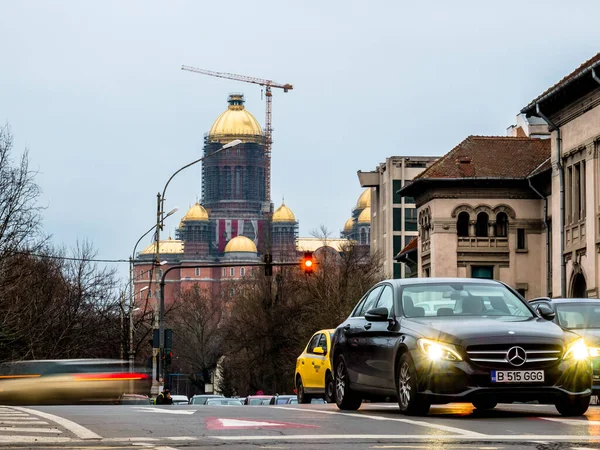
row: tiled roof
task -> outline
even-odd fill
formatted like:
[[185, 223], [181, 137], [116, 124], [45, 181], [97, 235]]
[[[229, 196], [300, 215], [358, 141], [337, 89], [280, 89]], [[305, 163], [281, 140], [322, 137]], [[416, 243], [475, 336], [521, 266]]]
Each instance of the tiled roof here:
[[416, 251], [418, 246], [418, 238], [414, 237], [401, 251], [396, 257], [396, 259], [400, 257], [413, 251]]
[[534, 176], [542, 173], [552, 168], [551, 157], [548, 157], [547, 159], [529, 174], [529, 178]]
[[600, 64], [600, 53], [598, 53], [578, 67], [578, 68], [566, 76], [557, 83], [548, 89], [531, 102], [525, 107], [523, 108], [522, 112], [531, 108], [538, 102], [546, 96], [552, 92], [561, 88], [573, 81], [581, 74], [585, 71], [594, 66]]
[[442, 157], [414, 179], [414, 181], [425, 179], [448, 179], [505, 178], [510, 179], [525, 178], [536, 169], [550, 157], [550, 140], [518, 137], [503, 137], [469, 136], [448, 153]]

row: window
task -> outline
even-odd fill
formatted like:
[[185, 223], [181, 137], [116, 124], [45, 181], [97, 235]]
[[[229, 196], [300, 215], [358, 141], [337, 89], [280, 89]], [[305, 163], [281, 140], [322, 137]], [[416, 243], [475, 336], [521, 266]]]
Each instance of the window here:
[[525, 229], [521, 228], [517, 228], [517, 250], [525, 250], [527, 249], [526, 242], [526, 234]]
[[481, 212], [477, 215], [476, 230], [476, 236], [479, 237], [488, 237], [488, 227], [489, 219], [487, 213], [483, 212]]
[[525, 298], [526, 290], [527, 289], [520, 288], [522, 289], [517, 289], [517, 292], [524, 298]]
[[377, 308], [384, 307], [388, 309], [388, 313], [392, 311], [393, 303], [393, 291], [391, 286], [386, 285], [383, 290], [381, 294], [377, 303]]
[[308, 345], [307, 351], [308, 353], [312, 353], [314, 349], [314, 348], [318, 346], [319, 338], [320, 340], [321, 333], [317, 333], [319, 334], [314, 335], [310, 341]]
[[230, 276], [234, 276], [235, 274], [235, 268], [233, 267], [231, 268], [230, 269]]
[[240, 275], [242, 278], [245, 274], [245, 268], [242, 267], [240, 270]]
[[226, 270], [224, 267], [222, 270], [222, 277], [225, 277], [226, 275]]
[[393, 267], [393, 277], [394, 279], [398, 279], [402, 278], [402, 264], [397, 262], [394, 262]]
[[457, 224], [457, 235], [460, 237], [468, 237], [469, 235], [469, 228], [470, 216], [468, 212], [463, 211], [458, 215]]
[[581, 160], [581, 161], [574, 163], [567, 168], [566, 179], [566, 185], [567, 189], [566, 198], [566, 223], [572, 223], [577, 222], [585, 218], [586, 188], [585, 180], [586, 164], [585, 160]]
[[199, 277], [200, 275], [200, 268], [195, 268], [195, 276]]
[[152, 298], [152, 290], [150, 290], [152, 289], [148, 290], [148, 298]]
[[405, 245], [403, 242], [402, 236], [393, 236], [393, 254], [395, 257], [399, 253], [401, 252]]
[[417, 208], [404, 208], [404, 215], [405, 213], [404, 222], [404, 231], [418, 231], [417, 212]]
[[402, 200], [402, 196], [397, 192], [402, 188], [402, 181], [400, 180], [393, 180], [393, 203], [396, 204], [401, 204]]
[[319, 340], [317, 346], [322, 348], [325, 350], [325, 354], [327, 354], [327, 344], [326, 335], [324, 334], [320, 334]]
[[507, 237], [508, 233], [508, 217], [506, 213], [502, 212], [501, 212], [497, 214], [496, 218], [495, 233], [496, 237]]
[[158, 269], [158, 277], [161, 278], [162, 278], [163, 274], [163, 273], [162, 269]]
[[473, 278], [486, 279], [492, 279], [494, 278], [493, 274], [494, 270], [494, 266], [473, 266], [472, 269], [472, 273], [471, 277]]
[[402, 228], [402, 208], [393, 208], [393, 231], [402, 231], [401, 226]]
[[381, 286], [377, 286], [367, 294], [353, 313], [353, 317], [360, 317], [364, 316], [364, 312], [365, 312], [371, 309], [375, 303], [379, 294], [383, 287]]

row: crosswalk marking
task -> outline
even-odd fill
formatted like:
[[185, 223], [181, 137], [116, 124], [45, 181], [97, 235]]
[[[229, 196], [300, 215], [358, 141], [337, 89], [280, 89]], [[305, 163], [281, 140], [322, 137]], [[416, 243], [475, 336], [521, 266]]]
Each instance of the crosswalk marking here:
[[32, 428], [26, 427], [0, 427], [0, 431], [21, 432], [26, 432], [47, 433], [62, 434], [62, 431], [59, 430], [55, 428], [38, 428], [30, 427]]
[[48, 422], [42, 421], [35, 419], [32, 420], [30, 419], [26, 420], [0, 420], [0, 425], [48, 425]]

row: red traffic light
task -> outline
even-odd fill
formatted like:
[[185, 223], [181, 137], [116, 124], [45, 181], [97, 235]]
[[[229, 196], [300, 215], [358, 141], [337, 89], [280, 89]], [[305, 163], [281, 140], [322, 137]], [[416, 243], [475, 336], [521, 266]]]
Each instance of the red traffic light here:
[[315, 262], [313, 257], [312, 252], [305, 252], [301, 262], [301, 268], [304, 273], [310, 274], [314, 272], [314, 268]]

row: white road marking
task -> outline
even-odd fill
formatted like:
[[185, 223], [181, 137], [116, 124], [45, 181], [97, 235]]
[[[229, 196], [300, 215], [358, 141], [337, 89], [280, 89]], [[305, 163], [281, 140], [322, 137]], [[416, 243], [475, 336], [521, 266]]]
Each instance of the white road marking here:
[[413, 425], [432, 428], [443, 431], [460, 434], [460, 435], [485, 436], [487, 435], [459, 428], [425, 422], [402, 418], [392, 418], [365, 414], [351, 413], [345, 413], [334, 411], [329, 411], [313, 409], [297, 408], [292, 408], [272, 406], [274, 408], [284, 409], [290, 411], [301, 411], [299, 412], [307, 411], [325, 414], [341, 415], [358, 418], [365, 418], [382, 421], [391, 421], [407, 423]]
[[37, 420], [0, 420], [0, 425], [48, 425], [48, 422]]
[[92, 439], [101, 439], [101, 436], [86, 428], [70, 420], [51, 414], [27, 408], [19, 407], [15, 407], [16, 410], [26, 413], [41, 417], [56, 423], [69, 431], [81, 439], [87, 440]]
[[166, 439], [173, 441], [182, 441], [193, 440], [197, 440], [197, 437], [189, 436], [178, 436], [176, 437], [167, 437]]
[[69, 443], [74, 441], [71, 438], [61, 437], [30, 436], [17, 436], [12, 435], [8, 436], [1, 436], [1, 444], [10, 443], [23, 443], [50, 444]]
[[144, 412], [159, 413], [169, 414], [182, 415], [191, 415], [195, 413], [195, 410], [172, 410], [155, 408], [147, 407], [134, 407], [133, 409]]
[[153, 450], [178, 450], [172, 447], [164, 446], [158, 446], [153, 448], [155, 449]]
[[468, 441], [504, 442], [509, 441], [528, 442], [543, 439], [551, 441], [594, 442], [600, 442], [600, 437], [596, 436], [566, 435], [484, 435], [477, 434], [467, 435], [459, 435], [455, 434], [451, 435], [377, 435], [373, 434], [357, 435], [350, 435], [317, 434], [313, 435], [263, 435], [233, 436], [204, 436], [209, 438], [226, 441], [300, 441], [323, 440], [393, 440], [404, 441], [408, 440], [441, 442], [445, 440], [457, 441], [470, 440]]
[[37, 428], [29, 427], [31, 428], [19, 427], [0, 427], [0, 432], [4, 431], [17, 432], [28, 432], [45, 433], [49, 433], [62, 434], [62, 431], [59, 430], [55, 428]]
[[17, 420], [25, 422], [30, 422], [39, 421], [40, 419], [39, 417], [27, 416], [23, 417], [18, 416], [14, 417], [8, 417], [4, 418], [0, 417], [0, 421], [9, 420]]
[[540, 419], [557, 422], [567, 424], [569, 425], [598, 426], [600, 425], [600, 421], [587, 420], [583, 419], [570, 419], [543, 417], [539, 417], [539, 420]]
[[[161, 440], [159, 438], [141, 437], [115, 437], [113, 438], [104, 438], [103, 437], [102, 442], [139, 442], [143, 441], [154, 442]], [[167, 437], [166, 437], [164, 438], [160, 438], [163, 439], [172, 439]]]

